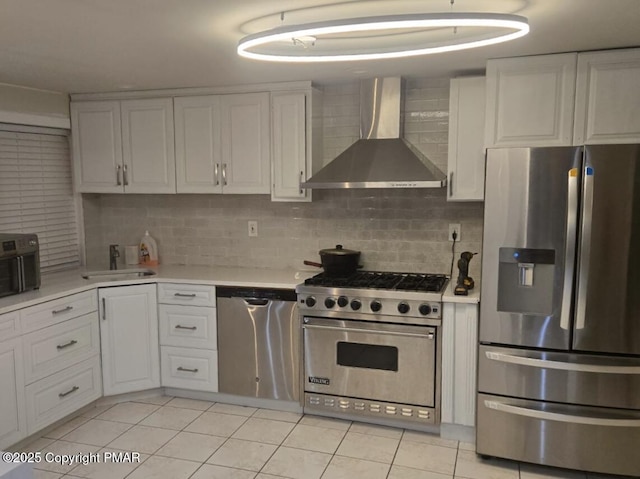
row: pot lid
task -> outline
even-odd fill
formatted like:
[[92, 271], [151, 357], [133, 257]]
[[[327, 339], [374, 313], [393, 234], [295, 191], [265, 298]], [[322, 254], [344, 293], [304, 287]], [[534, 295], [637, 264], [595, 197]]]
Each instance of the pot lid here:
[[332, 255], [358, 255], [362, 254], [358, 251], [343, 248], [343, 245], [338, 244], [335, 248], [325, 249], [320, 250], [319, 253], [321, 255], [325, 254]]

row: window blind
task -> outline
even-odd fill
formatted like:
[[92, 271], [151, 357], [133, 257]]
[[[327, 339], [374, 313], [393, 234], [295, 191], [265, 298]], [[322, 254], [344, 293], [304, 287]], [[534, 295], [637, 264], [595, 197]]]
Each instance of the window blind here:
[[68, 137], [64, 134], [55, 134], [0, 130], [0, 232], [9, 233], [37, 233], [40, 244], [40, 264], [42, 273], [80, 266], [80, 255], [76, 205], [72, 187], [71, 164]]

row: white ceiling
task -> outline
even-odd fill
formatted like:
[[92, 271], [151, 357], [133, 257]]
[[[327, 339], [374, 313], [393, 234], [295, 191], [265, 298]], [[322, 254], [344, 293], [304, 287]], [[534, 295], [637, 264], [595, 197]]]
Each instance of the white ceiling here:
[[[452, 8], [449, 0], [146, 0], [3, 0], [0, 4], [0, 82], [69, 93], [249, 84], [277, 81], [313, 80], [319, 83], [339, 82], [362, 77], [397, 75], [408, 77], [450, 76], [483, 70], [487, 58], [640, 46], [640, 0], [456, 0]], [[289, 23], [304, 23], [334, 17], [346, 18], [395, 13], [452, 11], [490, 11], [528, 16], [531, 32], [528, 36], [505, 44], [467, 51], [394, 60], [305, 65], [265, 63], [242, 59], [234, 53], [238, 40], [247, 34], [279, 25], [281, 11]]]

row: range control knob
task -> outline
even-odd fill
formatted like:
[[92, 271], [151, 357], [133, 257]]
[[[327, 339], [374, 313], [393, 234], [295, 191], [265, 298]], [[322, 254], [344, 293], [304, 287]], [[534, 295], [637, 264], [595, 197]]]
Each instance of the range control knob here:
[[400, 304], [399, 302], [397, 309], [401, 314], [405, 314], [409, 312], [410, 308], [409, 304], [408, 304], [405, 302], [401, 302]]
[[330, 308], [329, 309], [334, 307], [336, 303], [335, 299], [331, 297], [329, 297], [325, 299], [324, 304], [326, 308]]
[[361, 301], [357, 299], [355, 299], [351, 301], [350, 305], [352, 310], [356, 311], [360, 309], [362, 305]]
[[347, 297], [345, 296], [340, 296], [337, 301], [337, 302], [340, 307], [343, 307], [347, 306], [349, 302]]
[[419, 307], [419, 313], [425, 316], [429, 315], [432, 311], [432, 309], [430, 305], [426, 304], [421, 304]]
[[372, 302], [371, 300], [370, 307], [371, 311], [375, 312], [379, 312], [381, 309], [382, 305], [380, 301], [378, 300], [373, 300]]
[[315, 297], [311, 296], [310, 296], [306, 298], [306, 304], [308, 307], [312, 307], [315, 306], [316, 302], [316, 301]]

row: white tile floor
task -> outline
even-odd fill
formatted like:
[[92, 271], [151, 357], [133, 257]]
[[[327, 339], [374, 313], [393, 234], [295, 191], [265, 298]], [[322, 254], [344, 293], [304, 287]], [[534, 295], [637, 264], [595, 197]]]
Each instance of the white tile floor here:
[[578, 479], [602, 478], [606, 476], [541, 467], [498, 459], [482, 460], [475, 454], [473, 444], [441, 439], [437, 436], [399, 429], [291, 413], [186, 399], [159, 396], [154, 398], [97, 407], [71, 420], [27, 445], [23, 450], [61, 453], [98, 453], [123, 451], [140, 453], [140, 462], [67, 465], [43, 462], [36, 465], [35, 479], [81, 478], [98, 479], [276, 479], [280, 478], [311, 479], [449, 479], [456, 478], [479, 479], [532, 479], [555, 478]]

